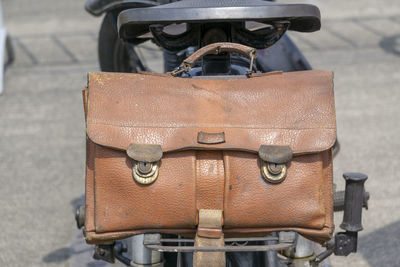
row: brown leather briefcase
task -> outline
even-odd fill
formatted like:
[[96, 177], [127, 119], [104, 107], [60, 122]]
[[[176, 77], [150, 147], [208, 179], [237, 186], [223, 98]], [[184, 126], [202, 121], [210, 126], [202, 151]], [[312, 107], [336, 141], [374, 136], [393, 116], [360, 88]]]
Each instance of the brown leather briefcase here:
[[88, 88], [84, 92], [87, 132], [86, 213], [84, 232], [88, 243], [101, 243], [124, 238], [140, 233], [155, 232], [198, 236], [217, 239], [223, 236], [261, 236], [273, 231], [296, 231], [308, 238], [318, 242], [329, 240], [333, 231], [332, 150], [336, 136], [336, 128], [332, 73], [323, 71], [302, 71], [289, 73], [275, 72], [244, 77], [204, 78], [176, 78], [169, 75], [108, 73], [89, 73]]

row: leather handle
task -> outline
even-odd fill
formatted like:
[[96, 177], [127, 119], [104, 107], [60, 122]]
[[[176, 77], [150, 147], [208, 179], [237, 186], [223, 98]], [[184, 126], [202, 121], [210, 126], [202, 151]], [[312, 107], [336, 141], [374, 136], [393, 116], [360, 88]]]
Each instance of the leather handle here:
[[221, 42], [219, 43], [214, 43], [201, 48], [194, 53], [182, 62], [182, 64], [175, 70], [171, 72], [171, 76], [176, 76], [181, 73], [190, 71], [191, 69], [198, 60], [203, 57], [210, 54], [216, 55], [225, 52], [238, 53], [249, 58], [251, 62], [250, 67], [250, 73], [252, 70], [253, 62], [257, 55], [256, 49], [251, 47], [235, 43]]
[[211, 54], [217, 55], [218, 54], [226, 52], [234, 53], [238, 53], [250, 59], [255, 56], [257, 50], [251, 47], [235, 43], [219, 42], [221, 43], [214, 43], [206, 46], [198, 50], [186, 59], [183, 62], [190, 65], [192, 68], [196, 61], [205, 56]]

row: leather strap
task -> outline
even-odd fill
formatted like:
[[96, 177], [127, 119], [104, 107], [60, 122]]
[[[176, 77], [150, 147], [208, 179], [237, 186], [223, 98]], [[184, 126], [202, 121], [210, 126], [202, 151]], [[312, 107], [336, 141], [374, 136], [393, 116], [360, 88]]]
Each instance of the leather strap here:
[[225, 172], [224, 165], [223, 156], [221, 152], [209, 151], [197, 151], [196, 156], [196, 207], [198, 211], [203, 209], [210, 210], [223, 210], [224, 208], [225, 177]]
[[[224, 199], [225, 179], [225, 172], [222, 152], [221, 154], [214, 151], [198, 151], [196, 163], [197, 164], [196, 177], [196, 206], [199, 211], [198, 215], [198, 227], [195, 240], [195, 246], [224, 246], [224, 238], [222, 230], [223, 220]], [[193, 255], [193, 267], [225, 267], [225, 252], [195, 252]]]
[[199, 210], [199, 221], [197, 233], [197, 236], [202, 237], [218, 239], [222, 236], [222, 224], [223, 226], [222, 210], [212, 210], [203, 209]]
[[[222, 231], [223, 217], [223, 210], [212, 210], [200, 209], [199, 212], [199, 221], [198, 230], [196, 234], [195, 242], [195, 246], [199, 247], [210, 246], [216, 246], [221, 247], [225, 245], [224, 238]], [[226, 267], [225, 252], [195, 252], [193, 255], [193, 267]], [[215, 232], [219, 234], [214, 237], [208, 233], [212, 233]]]

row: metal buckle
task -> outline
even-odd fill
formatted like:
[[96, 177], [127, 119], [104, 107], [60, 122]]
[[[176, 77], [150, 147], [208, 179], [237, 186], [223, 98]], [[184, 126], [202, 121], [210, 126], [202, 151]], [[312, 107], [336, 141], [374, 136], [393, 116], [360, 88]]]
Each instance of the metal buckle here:
[[187, 73], [193, 68], [189, 65], [191, 64], [186, 64], [184, 61], [181, 65], [172, 71], [170, 73], [171, 76], [175, 77], [183, 73]]
[[135, 181], [141, 184], [146, 185], [153, 183], [157, 179], [159, 170], [160, 161], [163, 154], [162, 149], [160, 145], [146, 144], [129, 144], [127, 151], [127, 155], [133, 159], [132, 174]]
[[255, 59], [257, 56], [257, 52], [255, 49], [251, 51], [250, 54], [250, 61], [249, 72], [252, 73], [253, 73], [253, 67]]
[[293, 152], [289, 146], [281, 146], [265, 145], [261, 145], [258, 153], [261, 160], [261, 174], [265, 180], [271, 183], [279, 183], [283, 181], [286, 177], [287, 173], [287, 165], [291, 160], [293, 156]]
[[263, 178], [267, 181], [271, 183], [280, 183], [286, 178], [287, 172], [287, 168], [285, 164], [279, 164], [262, 161], [261, 165], [261, 171]]
[[132, 171], [133, 177], [135, 180], [137, 182], [144, 185], [147, 185], [152, 183], [157, 179], [159, 170], [159, 162], [147, 163], [149, 162], [142, 162], [134, 161], [133, 164]]

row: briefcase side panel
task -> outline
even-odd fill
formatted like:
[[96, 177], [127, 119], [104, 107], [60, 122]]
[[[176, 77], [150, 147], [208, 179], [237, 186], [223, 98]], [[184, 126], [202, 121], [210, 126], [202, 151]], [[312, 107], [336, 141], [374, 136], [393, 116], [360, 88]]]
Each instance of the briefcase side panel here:
[[195, 228], [197, 215], [195, 198], [196, 194], [195, 187], [195, 151], [188, 151], [166, 154], [161, 161], [158, 177], [152, 184], [146, 185], [137, 183], [132, 176], [132, 159], [123, 152], [100, 146], [96, 146], [95, 161], [95, 228], [98, 233], [117, 231], [148, 229], [176, 229]]
[[250, 153], [225, 151], [225, 163], [227, 167], [224, 215], [225, 222], [224, 229], [235, 228], [266, 228], [281, 227], [321, 229], [327, 225], [329, 210], [329, 200], [332, 196], [331, 186], [326, 185], [332, 183], [331, 171], [325, 171], [332, 168], [325, 159], [330, 150], [324, 152], [294, 157], [288, 165], [287, 176], [281, 183], [273, 184], [264, 179], [260, 171], [260, 160], [257, 156]]
[[[160, 177], [151, 185], [139, 185], [133, 180], [131, 172], [131, 160], [122, 152], [91, 144], [96, 151], [95, 158], [95, 179], [90, 168], [87, 174], [87, 203], [86, 232], [96, 232], [96, 234], [110, 234], [120, 232], [125, 237], [129, 231], [139, 233], [157, 229], [161, 232], [169, 232], [184, 233], [196, 228], [198, 192], [199, 181], [195, 181], [196, 151], [188, 151], [165, 154], [160, 167]], [[332, 214], [332, 178], [331, 151], [294, 157], [288, 168], [288, 175], [281, 184], [271, 184], [264, 180], [260, 172], [260, 159], [252, 153], [228, 151], [224, 151], [225, 187], [224, 206], [224, 231], [235, 235], [248, 232], [257, 234], [269, 232], [273, 229], [299, 229], [299, 232], [310, 233], [310, 238], [328, 238], [333, 229]], [[168, 181], [166, 186], [164, 181]], [[321, 237], [314, 233], [319, 233]]]

